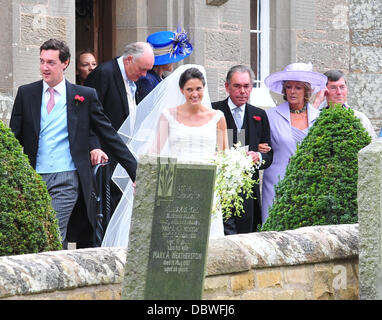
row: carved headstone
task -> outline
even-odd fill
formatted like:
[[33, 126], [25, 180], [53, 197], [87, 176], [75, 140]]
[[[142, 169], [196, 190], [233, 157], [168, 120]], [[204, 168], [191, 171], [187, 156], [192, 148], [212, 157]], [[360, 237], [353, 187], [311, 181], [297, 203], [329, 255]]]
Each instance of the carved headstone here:
[[137, 172], [137, 185], [135, 195], [126, 264], [122, 292], [122, 299], [150, 299], [154, 300], [201, 299], [202, 297], [212, 204], [216, 167], [212, 165], [186, 164], [176, 163], [176, 159], [145, 156], [141, 158]]

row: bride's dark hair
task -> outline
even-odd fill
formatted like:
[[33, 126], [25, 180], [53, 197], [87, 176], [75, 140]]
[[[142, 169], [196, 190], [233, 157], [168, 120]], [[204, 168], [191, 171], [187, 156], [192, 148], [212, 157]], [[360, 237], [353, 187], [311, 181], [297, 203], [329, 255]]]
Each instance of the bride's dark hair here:
[[201, 81], [204, 87], [205, 85], [205, 79], [202, 72], [199, 69], [195, 68], [189, 68], [182, 73], [179, 79], [179, 86], [182, 90], [187, 81], [191, 79], [196, 79], [194, 78], [201, 80]]

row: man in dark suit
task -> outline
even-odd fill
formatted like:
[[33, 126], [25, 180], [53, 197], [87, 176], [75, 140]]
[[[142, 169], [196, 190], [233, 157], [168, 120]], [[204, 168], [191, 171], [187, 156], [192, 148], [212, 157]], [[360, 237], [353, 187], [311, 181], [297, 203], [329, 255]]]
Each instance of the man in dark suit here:
[[65, 42], [51, 38], [40, 47], [40, 70], [43, 80], [19, 87], [13, 108], [10, 123], [10, 127], [24, 149], [24, 153], [28, 155], [31, 164], [42, 177], [52, 198], [52, 205], [56, 212], [64, 249], [67, 245], [66, 233], [69, 219], [79, 196], [82, 197], [86, 206], [88, 223], [91, 227], [87, 237], [90, 244], [95, 244], [95, 237], [96, 217], [91, 205], [92, 175], [91, 171], [90, 154], [99, 161], [107, 161], [107, 155], [101, 150], [96, 148], [90, 132], [94, 131], [126, 170], [134, 182], [137, 162], [103, 112], [101, 104], [94, 89], [72, 84], [64, 78], [64, 72], [70, 61], [70, 51]]
[[[148, 70], [152, 69], [154, 62], [154, 55], [153, 50], [150, 44], [145, 42], [138, 42], [129, 44], [125, 47], [123, 55], [114, 59], [103, 63], [91, 72], [85, 81], [85, 85], [96, 89], [100, 101], [103, 107], [105, 115], [109, 118], [114, 129], [118, 131], [128, 116], [130, 115], [130, 127], [132, 131], [135, 121], [136, 99], [136, 87], [135, 83], [141, 76], [145, 76]], [[111, 181], [105, 181], [105, 183], [111, 183], [111, 214], [120, 200], [122, 194], [119, 188]], [[104, 152], [109, 155], [110, 160], [110, 164], [108, 169], [111, 175], [117, 165], [117, 161], [111, 156], [108, 146], [102, 143], [96, 147], [101, 147]]]
[[[231, 68], [228, 73], [226, 78], [225, 87], [229, 97], [222, 101], [212, 103], [212, 108], [222, 110], [226, 119], [228, 131], [233, 134], [229, 136], [229, 142], [230, 146], [240, 141], [242, 146], [248, 145], [249, 153], [256, 164], [256, 172], [253, 179], [259, 179], [259, 169], [266, 169], [271, 165], [273, 158], [273, 152], [270, 146], [270, 128], [266, 112], [262, 109], [253, 106], [247, 103], [253, 86], [254, 75], [251, 69], [242, 65], [238, 65]], [[239, 217], [234, 215], [224, 223], [224, 230], [226, 235], [233, 234], [255, 232], [259, 224], [261, 224], [261, 214], [260, 191], [259, 186], [257, 183], [253, 189], [254, 199], [244, 199], [244, 213]], [[267, 152], [258, 152], [260, 143]]]

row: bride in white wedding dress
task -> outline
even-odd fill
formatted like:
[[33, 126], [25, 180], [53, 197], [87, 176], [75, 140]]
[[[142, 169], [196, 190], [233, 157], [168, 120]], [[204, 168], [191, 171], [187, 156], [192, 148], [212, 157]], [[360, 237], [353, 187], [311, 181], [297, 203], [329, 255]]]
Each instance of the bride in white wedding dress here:
[[[184, 65], [179, 67], [163, 81], [138, 105], [136, 119], [135, 132], [129, 132], [129, 126], [123, 124], [119, 132], [139, 161], [139, 155], [147, 153], [159, 153], [176, 157], [178, 162], [186, 162], [209, 163], [218, 149], [220, 150], [228, 148], [227, 127], [223, 112], [212, 109], [207, 87], [204, 67], [197, 65]], [[123, 196], [112, 217], [106, 231], [102, 246], [128, 246], [128, 242], [133, 200], [133, 191], [132, 182], [119, 164], [113, 175], [113, 179], [124, 192]], [[217, 212], [211, 217], [210, 238], [220, 237], [224, 236], [223, 220], [221, 212]]]

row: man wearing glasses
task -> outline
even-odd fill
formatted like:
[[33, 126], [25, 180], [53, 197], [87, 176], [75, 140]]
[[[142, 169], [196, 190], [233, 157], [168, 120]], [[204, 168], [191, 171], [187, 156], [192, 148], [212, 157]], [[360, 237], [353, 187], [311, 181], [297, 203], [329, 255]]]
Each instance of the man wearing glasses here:
[[[346, 108], [350, 108], [347, 103], [347, 98], [348, 90], [346, 80], [343, 72], [339, 70], [330, 70], [324, 73], [327, 77], [328, 81], [324, 89], [317, 93], [313, 106], [321, 110], [335, 104], [342, 104]], [[354, 115], [359, 118], [362, 124], [373, 140], [377, 138], [375, 131], [370, 121], [365, 114], [352, 108], [351, 108], [354, 112]]]
[[[259, 169], [266, 169], [271, 165], [273, 158], [273, 152], [270, 146], [270, 128], [268, 118], [264, 110], [248, 104], [253, 85], [254, 77], [253, 71], [249, 67], [242, 65], [238, 65], [231, 68], [228, 72], [225, 84], [225, 87], [229, 97], [222, 101], [212, 103], [212, 108], [220, 110], [224, 113], [226, 119], [228, 131], [230, 147], [240, 141], [242, 146], [248, 146], [248, 152], [252, 157], [256, 168], [256, 172], [253, 178], [259, 180]], [[259, 184], [255, 184], [253, 191], [253, 195], [256, 199], [244, 199], [244, 212], [239, 218], [234, 212], [230, 219], [224, 222], [224, 231], [226, 235], [233, 234], [255, 232], [261, 223], [261, 214], [260, 193]], [[259, 144], [262, 144], [262, 152], [259, 152]]]

